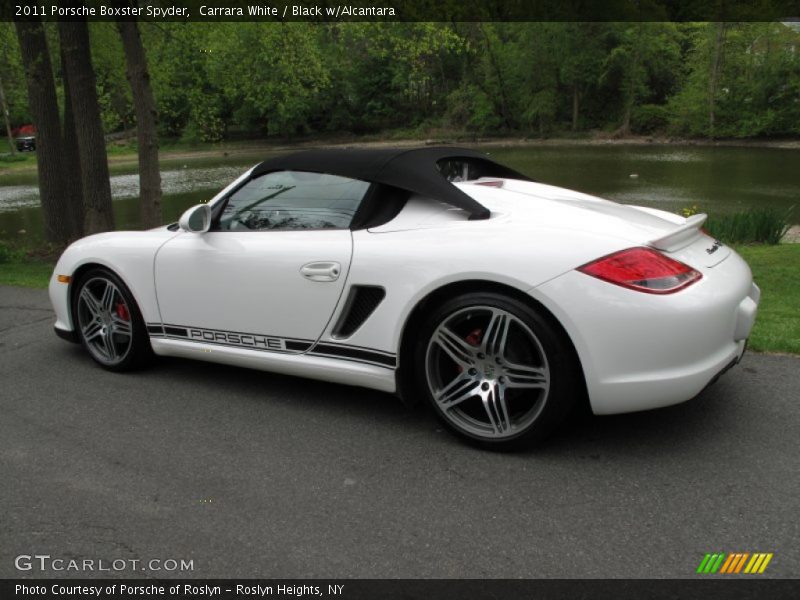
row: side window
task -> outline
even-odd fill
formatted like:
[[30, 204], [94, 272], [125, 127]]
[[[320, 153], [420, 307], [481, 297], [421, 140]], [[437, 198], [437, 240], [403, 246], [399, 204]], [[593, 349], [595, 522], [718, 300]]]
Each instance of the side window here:
[[326, 174], [297, 171], [279, 171], [260, 176], [248, 182], [231, 195], [220, 215], [215, 229], [222, 231], [253, 231], [307, 229], [331, 229], [348, 228], [357, 209], [369, 186], [367, 182]]
[[455, 157], [443, 159], [437, 162], [437, 167], [441, 175], [451, 182], [457, 182], [475, 180], [485, 176], [500, 176], [492, 173], [495, 169], [487, 168], [486, 161], [470, 157], [464, 158]]

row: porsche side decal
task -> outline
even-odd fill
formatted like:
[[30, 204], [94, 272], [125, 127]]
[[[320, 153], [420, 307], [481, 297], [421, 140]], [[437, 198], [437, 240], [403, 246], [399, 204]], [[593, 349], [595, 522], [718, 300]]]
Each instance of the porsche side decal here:
[[149, 337], [164, 337], [181, 339], [191, 341], [251, 349], [279, 352], [302, 352], [307, 350], [312, 346], [313, 340], [290, 339], [267, 335], [204, 328], [181, 325], [151, 323], [147, 325]]
[[254, 350], [283, 353], [300, 353], [307, 352], [312, 355], [364, 363], [392, 369], [396, 367], [396, 358], [394, 354], [374, 349], [333, 343], [321, 343], [314, 345], [313, 340], [285, 338], [260, 334], [237, 332], [171, 324], [147, 323], [148, 335], [153, 338], [168, 338], [201, 343], [243, 348]]

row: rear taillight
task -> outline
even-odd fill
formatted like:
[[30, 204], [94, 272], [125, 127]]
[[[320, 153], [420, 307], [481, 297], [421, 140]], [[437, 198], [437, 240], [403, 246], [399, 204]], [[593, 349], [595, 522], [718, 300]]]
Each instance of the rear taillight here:
[[608, 255], [578, 268], [579, 271], [608, 282], [637, 291], [655, 294], [669, 294], [685, 288], [702, 278], [701, 273], [681, 262], [670, 258], [659, 252], [649, 248], [638, 247], [624, 250]]

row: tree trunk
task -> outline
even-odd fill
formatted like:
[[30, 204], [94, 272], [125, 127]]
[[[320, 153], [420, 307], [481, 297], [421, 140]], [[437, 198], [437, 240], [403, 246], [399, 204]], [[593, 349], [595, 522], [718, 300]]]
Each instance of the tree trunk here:
[[[499, 100], [499, 111], [505, 126], [510, 129], [514, 128], [509, 109], [509, 103], [505, 84], [501, 68], [493, 50], [489, 36], [486, 31], [483, 23], [479, 23], [478, 27], [483, 37], [487, 53], [490, 63], [498, 82], [497, 89]], [[490, 98], [494, 97], [490, 90], [486, 90]]]
[[627, 77], [624, 110], [622, 123], [617, 133], [623, 137], [629, 136], [631, 132], [631, 119], [633, 107], [636, 101], [638, 81], [638, 72], [640, 68], [640, 55], [641, 33], [642, 33], [641, 24], [638, 24], [637, 31], [634, 41], [634, 45], [631, 62], [629, 66], [630, 70]]
[[40, 21], [15, 22], [26, 77], [29, 105], [37, 131], [37, 160], [38, 180], [46, 240], [58, 244], [65, 244], [78, 234], [71, 227], [72, 219], [67, 197], [63, 193], [66, 179], [62, 161], [62, 137], [58, 106], [48, 46], [43, 26]]
[[131, 87], [136, 115], [140, 188], [140, 214], [142, 226], [146, 228], [152, 228], [161, 224], [161, 196], [159, 162], [158, 163], [157, 111], [150, 83], [145, 54], [136, 21], [119, 21], [117, 24], [122, 40], [126, 58], [127, 68], [126, 74]]
[[74, 111], [71, 99], [71, 92], [65, 66], [64, 58], [62, 53], [61, 61], [64, 96], [63, 149], [63, 165], [66, 174], [65, 187], [64, 193], [68, 198], [72, 220], [72, 225], [78, 237], [82, 237], [84, 230], [84, 204], [80, 160], [74, 116]]
[[629, 96], [626, 102], [624, 111], [622, 124], [618, 130], [618, 134], [622, 137], [626, 137], [630, 135], [631, 130], [630, 126], [632, 109], [633, 105], [633, 97]]
[[9, 118], [9, 112], [6, 102], [6, 100], [2, 80], [0, 78], [0, 111], [3, 111], [4, 122], [11, 154], [14, 155], [16, 152], [16, 145], [12, 133]]
[[709, 136], [713, 139], [715, 132], [715, 109], [718, 80], [725, 34], [725, 23], [717, 23], [717, 28], [715, 40], [714, 52], [712, 60], [711, 71], [709, 79], [709, 96], [708, 100], [709, 108]]
[[81, 169], [81, 179], [85, 211], [85, 233], [90, 234], [114, 229], [114, 222], [107, 157], [99, 104], [97, 96], [95, 76], [91, 60], [88, 28], [86, 20], [67, 22], [58, 22], [61, 47], [69, 85], [70, 96]]
[[579, 88], [576, 82], [573, 86], [573, 92], [572, 115], [572, 124], [571, 128], [573, 132], [577, 131], [578, 127], [579, 107]]

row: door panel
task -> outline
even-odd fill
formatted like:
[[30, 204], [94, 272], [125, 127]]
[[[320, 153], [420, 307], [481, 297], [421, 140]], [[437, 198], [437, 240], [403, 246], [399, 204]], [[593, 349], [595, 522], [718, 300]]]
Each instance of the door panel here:
[[[348, 272], [352, 251], [352, 232], [342, 229], [251, 231], [213, 231], [202, 234], [184, 233], [175, 237], [161, 248], [155, 260], [155, 284], [163, 324], [303, 340], [316, 340], [324, 330], [339, 300]], [[327, 277], [308, 277], [308, 266], [321, 269], [322, 264], [339, 266], [329, 268]], [[281, 344], [280, 350], [301, 351]], [[223, 337], [223, 343], [232, 341]]]

